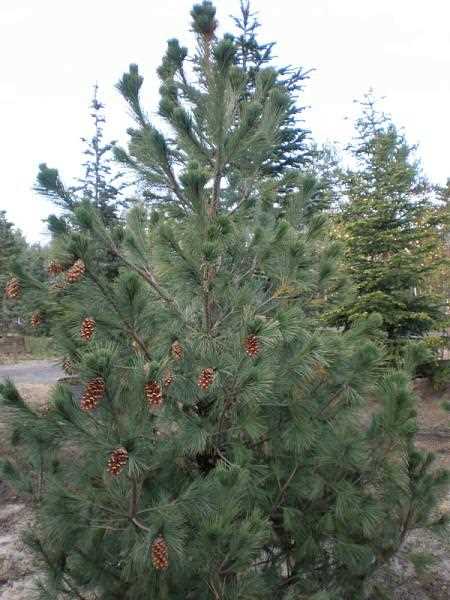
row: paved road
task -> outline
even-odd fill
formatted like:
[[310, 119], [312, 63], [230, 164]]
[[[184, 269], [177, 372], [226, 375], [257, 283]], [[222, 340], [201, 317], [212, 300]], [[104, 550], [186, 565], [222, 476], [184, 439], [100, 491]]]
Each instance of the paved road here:
[[54, 384], [59, 378], [64, 376], [64, 373], [60, 366], [53, 360], [30, 360], [14, 364], [0, 365], [0, 380], [7, 377], [13, 380], [14, 383], [39, 384]]

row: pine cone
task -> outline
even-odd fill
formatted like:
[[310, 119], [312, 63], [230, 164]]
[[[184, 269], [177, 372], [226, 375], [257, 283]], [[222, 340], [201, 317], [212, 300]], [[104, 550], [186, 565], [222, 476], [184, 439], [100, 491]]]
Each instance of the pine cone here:
[[42, 317], [40, 312], [38, 311], [37, 311], [33, 313], [31, 317], [31, 324], [33, 328], [37, 328], [38, 326], [42, 324]]
[[66, 274], [66, 278], [69, 283], [74, 283], [79, 281], [84, 275], [86, 270], [84, 261], [82, 259], [78, 259], [68, 270]]
[[48, 263], [47, 271], [49, 276], [55, 276], [57, 275], [63, 271], [63, 267], [59, 262], [55, 260], [51, 260], [49, 264]]
[[105, 384], [104, 380], [100, 377], [96, 377], [88, 382], [82, 395], [81, 400], [80, 406], [83, 411], [88, 411], [93, 410], [104, 397], [105, 389]]
[[245, 351], [248, 356], [253, 358], [257, 356], [261, 350], [261, 344], [259, 340], [256, 335], [252, 334], [248, 336], [244, 341], [244, 345]]
[[50, 285], [50, 290], [55, 293], [58, 293], [66, 288], [68, 283], [66, 280], [58, 280], [56, 281]]
[[163, 378], [163, 386], [167, 388], [168, 387], [172, 384], [174, 377], [173, 378], [173, 373], [170, 368], [168, 368], [164, 371]]
[[173, 358], [178, 361], [182, 359], [183, 353], [183, 348], [179, 341], [177, 340], [176, 340], [172, 343], [171, 348], [171, 353]]
[[168, 552], [168, 548], [167, 544], [165, 540], [162, 536], [158, 536], [152, 543], [151, 552], [151, 558], [153, 566], [157, 570], [163, 570], [167, 569], [169, 565]]
[[162, 405], [163, 399], [161, 387], [159, 383], [153, 380], [145, 384], [145, 393], [148, 404], [150, 408], [158, 408]]
[[15, 277], [14, 277], [8, 281], [5, 288], [5, 294], [6, 298], [10, 299], [14, 299], [18, 298], [21, 294], [21, 286], [19, 280]]
[[123, 447], [117, 447], [111, 454], [108, 461], [107, 466], [107, 471], [113, 476], [119, 475], [128, 461], [128, 454], [127, 450]]
[[81, 325], [80, 333], [80, 337], [86, 342], [90, 341], [94, 333], [95, 329], [96, 323], [94, 319], [90, 317], [86, 317], [83, 321]]
[[211, 384], [213, 383], [215, 375], [214, 373], [214, 369], [210, 368], [207, 368], [203, 369], [198, 379], [198, 386], [205, 391], [207, 391]]
[[74, 373], [74, 369], [72, 364], [70, 360], [67, 358], [66, 358], [63, 360], [62, 367], [66, 374], [71, 375]]

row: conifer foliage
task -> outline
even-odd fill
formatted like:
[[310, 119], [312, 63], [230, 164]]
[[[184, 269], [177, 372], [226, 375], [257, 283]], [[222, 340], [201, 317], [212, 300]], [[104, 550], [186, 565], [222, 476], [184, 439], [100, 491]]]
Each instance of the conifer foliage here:
[[428, 332], [439, 330], [443, 321], [445, 300], [428, 287], [428, 282], [446, 261], [441, 252], [442, 232], [448, 217], [435, 195], [432, 187], [421, 174], [419, 165], [413, 156], [415, 148], [409, 145], [404, 135], [394, 124], [389, 116], [379, 111], [374, 97], [370, 92], [361, 103], [361, 114], [356, 123], [357, 136], [350, 148], [355, 165], [342, 174], [341, 183], [348, 200], [337, 215], [336, 231], [344, 241], [349, 268], [357, 289], [357, 296], [346, 306], [340, 308], [335, 315], [335, 322], [347, 325], [365, 315], [376, 312], [382, 315], [386, 334], [393, 349], [410, 338], [422, 336]]
[[[340, 306], [343, 283], [339, 272], [339, 246], [326, 240], [327, 220], [317, 206], [315, 181], [295, 171], [274, 178], [264, 167], [280, 143], [279, 133], [292, 102], [274, 70], [263, 68], [256, 75], [254, 88], [249, 94], [247, 75], [236, 59], [237, 47], [230, 35], [218, 39], [214, 6], [206, 0], [191, 11], [197, 43], [195, 80], [188, 81], [183, 65], [188, 52], [172, 39], [159, 71], [161, 82], [160, 110], [167, 137], [149, 120], [139, 98], [144, 79], [134, 64], [117, 85], [135, 116], [128, 150], [116, 149], [117, 158], [139, 178], [151, 202], [150, 211], [139, 205], [130, 210], [123, 240], [116, 241], [92, 207], [76, 208], [77, 229], [62, 236], [56, 260], [71, 270], [71, 283], [56, 292], [70, 310], [55, 313], [55, 336], [80, 344], [80, 324], [87, 314], [95, 320], [95, 336], [72, 354], [83, 384], [81, 396], [67, 384], [56, 387], [47, 415], [32, 413], [11, 384], [2, 385], [1, 396], [12, 420], [13, 442], [35, 468], [29, 477], [13, 463], [3, 464], [3, 474], [28, 491], [39, 481], [37, 524], [28, 540], [46, 565], [47, 577], [40, 582], [40, 600], [60, 597], [141, 600], [266, 600], [363, 598], [371, 574], [394, 555], [410, 528], [445, 526], [432, 512], [447, 483], [446, 473], [429, 470], [433, 458], [414, 448], [415, 414], [408, 369], [412, 369], [419, 351], [412, 349], [403, 371], [385, 370], [383, 353], [369, 338], [381, 323], [374, 315], [342, 333], [322, 325], [323, 307]], [[117, 278], [109, 279], [97, 269], [96, 250], [101, 242], [120, 264]], [[24, 291], [44, 298], [48, 290], [18, 271]], [[369, 400], [373, 409], [372, 419], [360, 418]]]

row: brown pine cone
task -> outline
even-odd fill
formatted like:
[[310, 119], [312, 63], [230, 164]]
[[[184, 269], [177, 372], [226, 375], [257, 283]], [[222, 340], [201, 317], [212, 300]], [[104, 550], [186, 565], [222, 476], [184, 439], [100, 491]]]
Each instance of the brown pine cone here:
[[63, 270], [63, 266], [59, 262], [55, 260], [51, 260], [48, 265], [47, 270], [49, 276], [55, 276], [62, 272]]
[[259, 340], [256, 335], [252, 334], [248, 336], [244, 341], [244, 345], [245, 351], [248, 356], [253, 358], [257, 356], [261, 349], [261, 344]]
[[197, 382], [198, 386], [205, 391], [207, 391], [210, 386], [213, 382], [215, 377], [214, 369], [210, 368], [206, 368], [202, 370]]
[[38, 326], [42, 324], [42, 317], [40, 312], [38, 311], [37, 311], [33, 313], [31, 317], [31, 324], [33, 328], [37, 328]]
[[183, 353], [183, 348], [181, 344], [178, 340], [176, 340], [172, 343], [171, 348], [171, 353], [173, 358], [178, 361], [182, 359]]
[[145, 393], [148, 404], [150, 408], [158, 408], [163, 404], [163, 399], [161, 387], [159, 383], [153, 380], [154, 381], [147, 382], [145, 386]]
[[158, 536], [152, 543], [151, 552], [151, 558], [153, 566], [157, 570], [165, 570], [169, 567], [168, 549], [167, 544], [165, 540], [162, 536]]
[[103, 399], [105, 391], [105, 383], [102, 377], [96, 377], [88, 382], [82, 395], [81, 400], [80, 406], [83, 411], [89, 411], [95, 409], [99, 402]]
[[90, 341], [94, 333], [96, 324], [95, 320], [91, 317], [86, 317], [83, 321], [81, 325], [80, 332], [80, 337], [86, 342]]
[[127, 450], [123, 447], [117, 447], [111, 454], [108, 461], [107, 466], [107, 471], [113, 476], [119, 475], [128, 461], [128, 454]]
[[15, 277], [14, 277], [8, 281], [5, 287], [5, 297], [9, 299], [14, 299], [18, 298], [21, 294], [21, 286], [19, 280]]
[[86, 270], [84, 261], [82, 259], [78, 259], [68, 270], [66, 274], [66, 278], [69, 283], [74, 283], [79, 281], [84, 275]]

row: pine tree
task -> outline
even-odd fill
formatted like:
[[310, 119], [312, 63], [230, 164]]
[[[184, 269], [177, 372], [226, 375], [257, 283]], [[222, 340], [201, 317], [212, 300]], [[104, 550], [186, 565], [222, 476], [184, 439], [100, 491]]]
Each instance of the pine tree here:
[[[4, 290], [13, 278], [14, 263], [18, 261], [39, 281], [43, 281], [45, 277], [44, 267], [47, 255], [47, 251], [38, 244], [28, 244], [20, 231], [13, 226], [7, 219], [4, 211], [0, 211], [0, 289]], [[29, 332], [33, 329], [33, 334], [42, 334], [48, 332], [46, 327], [35, 328], [31, 326], [31, 319], [37, 307], [32, 297], [24, 299], [19, 292], [18, 297], [9, 297], [5, 293], [0, 300], [0, 331], [4, 333], [16, 329]]]
[[[139, 97], [144, 78], [133, 64], [117, 85], [136, 117], [128, 150], [116, 149], [117, 157], [142, 179], [152, 205], [131, 208], [122, 242], [117, 242], [92, 206], [79, 206], [75, 211], [76, 229], [63, 236], [55, 259], [65, 266], [83, 261], [79, 277], [54, 291], [69, 309], [56, 313], [57, 336], [74, 342], [82, 386], [81, 396], [67, 385], [56, 386], [47, 415], [33, 413], [10, 383], [1, 387], [1, 398], [8, 411], [18, 462], [3, 463], [2, 476], [37, 496], [36, 526], [28, 538], [49, 575], [40, 581], [40, 598], [148, 599], [285, 600], [292, 598], [363, 598], [372, 573], [395, 554], [410, 528], [445, 527], [446, 519], [435, 515], [436, 504], [447, 488], [447, 474], [430, 468], [433, 457], [414, 448], [415, 414], [409, 376], [421, 352], [412, 346], [401, 372], [385, 367], [383, 352], [369, 338], [381, 323], [374, 315], [342, 333], [323, 325], [324, 309], [341, 303], [342, 281], [339, 274], [339, 245], [327, 241], [327, 221], [315, 200], [316, 187], [309, 176], [290, 173], [290, 191], [282, 178], [267, 175], [264, 166], [281, 140], [278, 134], [291, 103], [272, 69], [259, 71], [252, 95], [246, 95], [247, 75], [235, 64], [236, 46], [231, 37], [217, 38], [214, 5], [205, 1], [191, 11], [198, 49], [196, 79], [188, 83], [183, 67], [187, 52], [171, 39], [161, 69], [161, 106], [167, 137], [147, 118]], [[96, 247], [100, 242], [121, 261], [120, 274], [111, 281], [96, 265]], [[46, 301], [48, 291], [19, 268], [15, 272], [25, 292]], [[87, 343], [80, 340], [80, 325], [88, 317], [95, 321], [95, 336]], [[251, 184], [251, 195], [237, 195]]]
[[[7, 220], [5, 211], [0, 211], [0, 289], [4, 290], [12, 278], [11, 268], [13, 260], [23, 249], [23, 245], [17, 235], [13, 228], [13, 224]], [[11, 326], [13, 322], [17, 320], [18, 312], [11, 309], [11, 304], [7, 299], [8, 294], [4, 293], [0, 305], [1, 309], [0, 314], [0, 330], [6, 332]]]
[[427, 287], [427, 282], [443, 263], [439, 257], [442, 244], [440, 232], [446, 218], [435, 198], [432, 187], [423, 177], [414, 155], [415, 148], [408, 144], [403, 133], [397, 129], [390, 118], [377, 110], [375, 98], [370, 93], [362, 103], [362, 113], [356, 123], [357, 137], [350, 149], [355, 165], [344, 173], [342, 182], [347, 200], [337, 218], [338, 237], [345, 241], [347, 260], [357, 293], [352, 302], [335, 312], [335, 322], [348, 325], [366, 315], [377, 312], [383, 316], [383, 328], [393, 349], [408, 339], [424, 336], [428, 332], [438, 329], [443, 317], [444, 301]]

